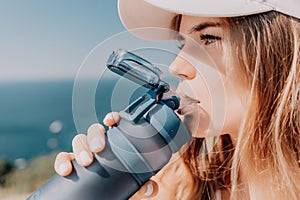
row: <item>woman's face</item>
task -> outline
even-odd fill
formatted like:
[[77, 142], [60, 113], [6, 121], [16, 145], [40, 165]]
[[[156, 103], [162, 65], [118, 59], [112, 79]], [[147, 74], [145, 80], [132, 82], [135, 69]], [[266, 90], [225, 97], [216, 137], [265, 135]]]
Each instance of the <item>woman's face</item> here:
[[169, 68], [170, 73], [180, 78], [180, 81], [176, 92], [182, 97], [181, 105], [178, 111], [178, 115], [184, 122], [194, 137], [207, 137], [222, 134], [229, 134], [233, 137], [237, 136], [242, 120], [247, 109], [247, 102], [249, 95], [249, 90], [246, 84], [245, 77], [239, 70], [239, 66], [234, 66], [234, 58], [229, 56], [229, 29], [222, 19], [216, 18], [211, 18], [187, 16], [182, 15], [182, 18], [179, 31], [184, 43], [180, 52]]

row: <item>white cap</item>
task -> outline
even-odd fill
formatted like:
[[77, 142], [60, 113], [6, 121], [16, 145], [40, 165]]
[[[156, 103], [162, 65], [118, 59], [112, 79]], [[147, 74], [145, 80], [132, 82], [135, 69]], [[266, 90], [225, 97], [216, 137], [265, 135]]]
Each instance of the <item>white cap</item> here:
[[[242, 16], [266, 12], [269, 11], [274, 10], [300, 19], [300, 0], [118, 0], [119, 15], [122, 22], [126, 29], [130, 30], [138, 28], [154, 27], [158, 28], [169, 29], [170, 27], [172, 18], [177, 14], [182, 14], [186, 15], [210, 17], [227, 17]], [[166, 33], [158, 34], [148, 34], [145, 36], [143, 31], [140, 33], [135, 31], [134, 34], [144, 38], [153, 39], [170, 39], [170, 35]]]

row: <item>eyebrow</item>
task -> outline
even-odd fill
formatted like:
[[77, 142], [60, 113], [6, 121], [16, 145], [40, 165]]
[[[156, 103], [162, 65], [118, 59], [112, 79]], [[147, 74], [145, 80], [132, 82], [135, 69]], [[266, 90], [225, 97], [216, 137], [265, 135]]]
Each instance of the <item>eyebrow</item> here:
[[206, 23], [202, 23], [192, 27], [190, 31], [190, 33], [197, 32], [197, 31], [201, 31], [209, 27], [220, 27], [221, 25], [220, 23], [210, 22], [204, 22]]

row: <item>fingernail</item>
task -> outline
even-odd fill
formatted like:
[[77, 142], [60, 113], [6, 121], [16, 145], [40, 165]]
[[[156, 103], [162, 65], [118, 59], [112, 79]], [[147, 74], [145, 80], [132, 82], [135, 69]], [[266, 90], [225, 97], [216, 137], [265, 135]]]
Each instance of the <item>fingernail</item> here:
[[112, 114], [108, 114], [105, 118], [105, 120], [114, 120], [114, 118]]
[[91, 160], [90, 156], [89, 156], [88, 152], [84, 151], [80, 152], [79, 156], [81, 164], [85, 164], [84, 165], [89, 163]]
[[92, 140], [90, 144], [90, 149], [93, 151], [95, 151], [101, 148], [102, 147], [102, 143], [100, 139], [96, 138]]
[[69, 168], [67, 164], [65, 163], [64, 163], [60, 165], [58, 171], [59, 169], [59, 173], [63, 175], [64, 174], [69, 170]]
[[146, 196], [151, 196], [153, 193], [154, 189], [152, 183], [151, 182], [147, 184], [147, 189], [145, 193], [143, 194]]
[[118, 113], [114, 112], [112, 113], [113, 119], [118, 119], [120, 117]]

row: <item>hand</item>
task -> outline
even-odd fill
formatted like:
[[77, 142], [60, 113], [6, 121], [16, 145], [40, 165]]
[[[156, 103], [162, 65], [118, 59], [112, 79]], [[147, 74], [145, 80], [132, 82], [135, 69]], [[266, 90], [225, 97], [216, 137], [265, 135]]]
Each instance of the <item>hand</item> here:
[[[79, 134], [75, 136], [72, 142], [73, 152], [62, 152], [57, 155], [54, 166], [56, 173], [62, 176], [68, 176], [72, 171], [72, 164], [71, 162], [74, 158], [80, 166], [88, 166], [92, 163], [94, 158], [92, 153], [97, 153], [102, 151], [105, 147], [105, 134], [106, 132], [104, 127], [100, 124], [97, 123], [92, 125], [88, 128], [87, 135], [83, 134]], [[143, 199], [152, 198], [158, 194], [158, 185], [153, 176], [149, 181], [138, 190], [130, 199], [131, 200]], [[106, 115], [103, 121], [104, 125], [111, 127], [112, 126], [119, 122], [120, 118], [119, 114], [116, 112], [111, 112]]]
[[[97, 123], [92, 125], [88, 128], [87, 135], [83, 134], [79, 134], [74, 137], [72, 143], [73, 153], [63, 152], [59, 153], [56, 158], [54, 166], [55, 170], [59, 175], [64, 176], [69, 175], [72, 171], [72, 166], [71, 162], [74, 158], [80, 166], [86, 166], [90, 165], [93, 161], [94, 157], [93, 158], [93, 153], [97, 153], [102, 151], [105, 147], [105, 134], [106, 132], [104, 127], [100, 124]], [[111, 112], [106, 115], [103, 121], [105, 125], [110, 127], [114, 125], [119, 122], [120, 118], [119, 114], [116, 112]]]

